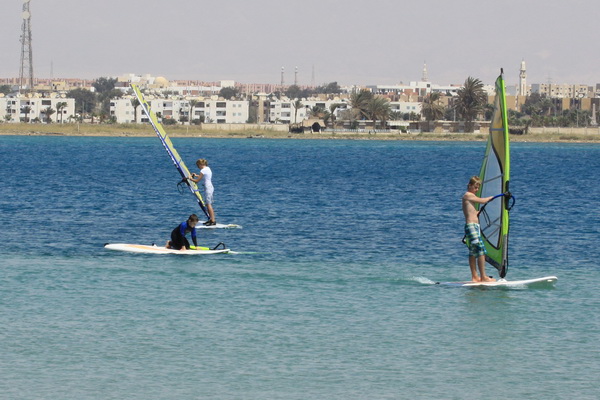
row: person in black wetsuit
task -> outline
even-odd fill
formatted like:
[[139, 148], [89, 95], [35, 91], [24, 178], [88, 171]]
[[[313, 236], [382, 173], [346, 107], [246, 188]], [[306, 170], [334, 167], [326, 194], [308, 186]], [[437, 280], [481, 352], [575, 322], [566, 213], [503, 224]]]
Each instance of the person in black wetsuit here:
[[171, 233], [171, 240], [167, 241], [166, 247], [169, 248], [179, 250], [187, 250], [191, 248], [190, 244], [186, 237], [186, 233], [191, 233], [191, 237], [195, 248], [197, 245], [197, 240], [196, 231], [195, 227], [199, 219], [196, 214], [191, 214], [187, 220], [183, 222], [174, 229]]

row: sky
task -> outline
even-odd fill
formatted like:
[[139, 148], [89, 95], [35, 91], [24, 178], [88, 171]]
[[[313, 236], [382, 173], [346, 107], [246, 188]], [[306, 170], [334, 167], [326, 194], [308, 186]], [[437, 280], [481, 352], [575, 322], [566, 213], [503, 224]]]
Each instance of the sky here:
[[[298, 67], [298, 85], [323, 84], [336, 81], [341, 85], [391, 85], [420, 80], [425, 62], [430, 82], [442, 85], [461, 84], [470, 76], [492, 85], [502, 66], [507, 84], [517, 84], [521, 61], [525, 60], [527, 67], [527, 83], [562, 83], [595, 85], [600, 82], [600, 5], [597, 0], [307, 0], [300, 1], [276, 0], [30, 0], [34, 77], [39, 78], [81, 78], [116, 77], [131, 73], [163, 76], [169, 80], [234, 81], [245, 83], [281, 83], [281, 67], [285, 67], [284, 84], [294, 84], [294, 69]], [[0, 0], [2, 20], [0, 27], [0, 78], [19, 77], [23, 0]]]

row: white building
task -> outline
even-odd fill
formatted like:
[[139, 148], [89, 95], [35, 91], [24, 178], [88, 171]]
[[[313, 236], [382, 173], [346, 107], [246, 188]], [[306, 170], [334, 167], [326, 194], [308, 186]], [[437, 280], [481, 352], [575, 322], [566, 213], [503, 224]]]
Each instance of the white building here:
[[416, 114], [420, 114], [422, 107], [422, 103], [418, 102], [390, 102], [390, 108], [392, 112], [398, 112], [402, 114], [406, 114], [406, 113], [410, 114], [412, 112]]
[[300, 102], [301, 106], [296, 110], [295, 105], [296, 100], [284, 99], [276, 99], [270, 101], [269, 122], [288, 124], [301, 123], [302, 121], [311, 117], [310, 110], [317, 107], [330, 112], [330, 107], [335, 104], [338, 104], [342, 105], [335, 111], [336, 118], [338, 112], [348, 107], [346, 100], [338, 99], [339, 98], [326, 100], [314, 99], [301, 99]]
[[[152, 110], [162, 119], [172, 119], [178, 122], [190, 120], [190, 112], [191, 114], [191, 121], [204, 119], [204, 122], [236, 124], [237, 123], [246, 123], [249, 118], [249, 101], [227, 100], [219, 99], [215, 97], [208, 99], [201, 98], [195, 99], [186, 99], [173, 96], [174, 98], [158, 99], [151, 95], [147, 97]], [[117, 123], [145, 123], [149, 121], [139, 105], [135, 111], [132, 101], [133, 97], [128, 98], [112, 99], [110, 105], [110, 114], [115, 117]]]
[[[36, 121], [47, 122], [48, 118], [52, 122], [66, 122], [75, 115], [75, 99], [59, 97], [60, 96], [48, 97], [36, 97], [35, 93], [33, 96], [22, 95], [15, 97], [0, 97], [0, 109], [3, 113], [1, 118], [6, 122], [12, 122], [16, 123], [22, 121], [27, 122]], [[52, 110], [49, 114], [47, 110]]]

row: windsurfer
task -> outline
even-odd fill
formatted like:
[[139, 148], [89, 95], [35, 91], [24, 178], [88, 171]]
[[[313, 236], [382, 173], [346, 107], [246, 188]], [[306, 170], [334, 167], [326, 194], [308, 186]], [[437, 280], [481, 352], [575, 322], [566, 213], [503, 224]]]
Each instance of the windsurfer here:
[[208, 161], [205, 159], [197, 159], [196, 165], [200, 170], [200, 174], [193, 173], [189, 179], [196, 183], [200, 182], [203, 178], [203, 182], [205, 191], [205, 202], [206, 206], [209, 216], [209, 220], [204, 223], [204, 225], [209, 226], [216, 225], [215, 213], [212, 205], [213, 201], [213, 197], [214, 189], [212, 182], [212, 171], [208, 165]]
[[191, 237], [195, 247], [197, 247], [197, 240], [196, 231], [195, 227], [199, 219], [196, 214], [191, 214], [187, 220], [183, 222], [174, 229], [171, 233], [171, 240], [167, 241], [166, 246], [164, 247], [179, 250], [188, 250], [192, 248], [192, 247], [186, 237], [186, 233], [191, 233]]
[[[486, 250], [481, 235], [477, 209], [475, 208], [475, 204], [484, 204], [493, 199], [493, 197], [479, 198], [476, 194], [481, 186], [481, 179], [477, 176], [472, 176], [467, 187], [467, 191], [462, 198], [462, 207], [465, 218], [465, 231], [467, 243], [469, 250], [469, 264], [473, 282], [491, 282], [496, 280], [487, 276], [485, 270], [485, 260]], [[479, 269], [479, 275], [477, 271], [477, 266]]]

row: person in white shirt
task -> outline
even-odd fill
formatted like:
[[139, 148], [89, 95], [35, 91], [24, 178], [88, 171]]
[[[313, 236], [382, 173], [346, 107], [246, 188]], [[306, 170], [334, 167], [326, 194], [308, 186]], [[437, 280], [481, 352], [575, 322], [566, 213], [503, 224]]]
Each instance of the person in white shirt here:
[[200, 170], [200, 174], [192, 173], [191, 180], [197, 183], [203, 180], [203, 183], [205, 191], [205, 195], [204, 199], [206, 204], [209, 216], [209, 220], [202, 224], [207, 226], [216, 225], [216, 220], [214, 210], [212, 205], [213, 201], [214, 188], [212, 182], [212, 171], [208, 165], [208, 161], [205, 159], [197, 159], [196, 165]]

